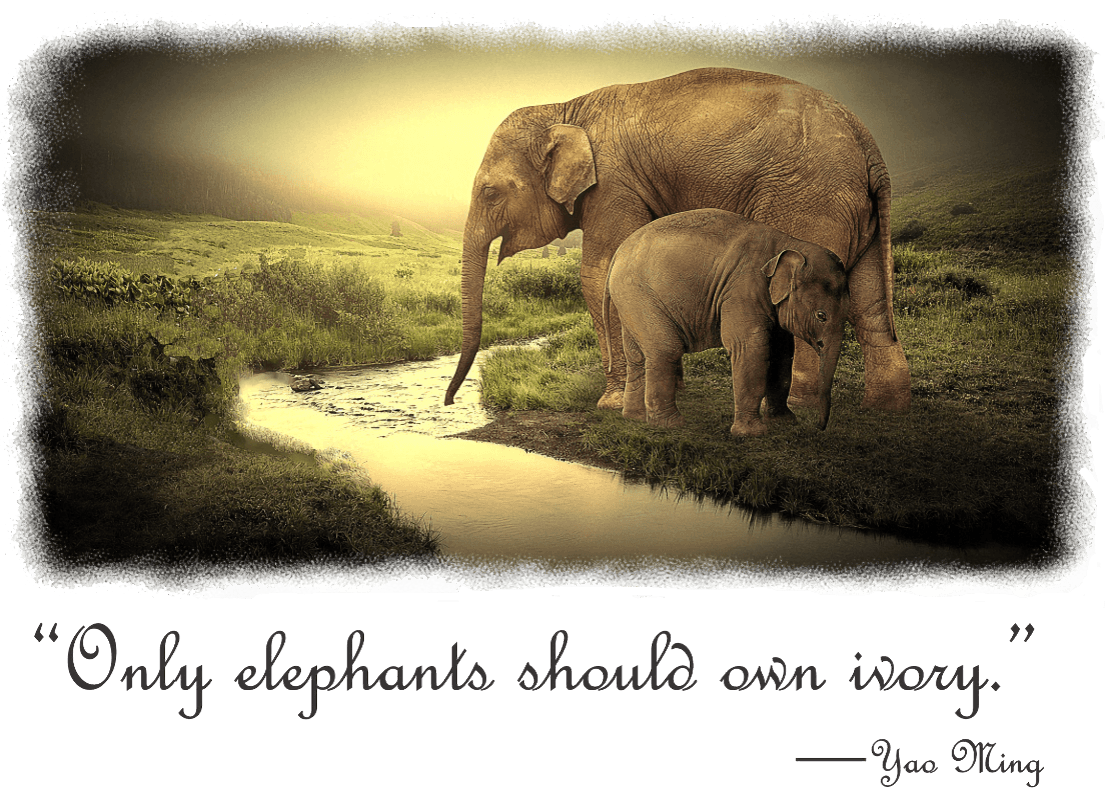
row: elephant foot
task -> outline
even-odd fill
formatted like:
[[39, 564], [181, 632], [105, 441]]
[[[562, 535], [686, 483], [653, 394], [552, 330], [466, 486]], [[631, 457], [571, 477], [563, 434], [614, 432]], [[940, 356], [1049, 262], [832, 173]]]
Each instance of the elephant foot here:
[[911, 397], [908, 392], [903, 395], [899, 394], [887, 395], [866, 391], [861, 406], [861, 410], [866, 411], [870, 410], [891, 413], [906, 414], [910, 412], [911, 406]]
[[624, 418], [647, 423], [647, 413], [643, 407], [633, 408], [627, 405], [622, 407], [622, 414]]
[[607, 389], [599, 400], [597, 406], [600, 409], [615, 410], [623, 408], [624, 396], [624, 389]]
[[649, 416], [647, 422], [650, 426], [660, 428], [671, 429], [683, 427], [685, 423], [683, 416], [678, 413], [670, 415], [659, 416], [653, 415]]
[[818, 386], [815, 385], [807, 390], [792, 385], [791, 391], [787, 401], [788, 406], [795, 408], [817, 408], [820, 404], [820, 400]]
[[864, 352], [865, 364], [865, 390], [860, 410], [872, 410], [895, 413], [908, 413], [911, 405], [910, 374], [900, 343], [891, 346], [866, 348]]
[[764, 421], [757, 417], [753, 419], [747, 419], [735, 420], [730, 430], [731, 436], [738, 438], [749, 436], [758, 436], [766, 434], [768, 429]]

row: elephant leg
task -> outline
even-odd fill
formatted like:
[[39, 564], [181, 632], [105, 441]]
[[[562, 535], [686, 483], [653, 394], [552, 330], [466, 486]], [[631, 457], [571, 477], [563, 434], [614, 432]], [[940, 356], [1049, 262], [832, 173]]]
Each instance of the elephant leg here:
[[779, 325], [772, 329], [766, 380], [766, 390], [762, 407], [763, 420], [769, 425], [796, 422], [796, 417], [787, 404], [788, 398], [790, 394], [795, 346], [798, 340]]
[[620, 321], [616, 307], [611, 302], [606, 321], [610, 327], [609, 332], [605, 331], [601, 305], [596, 316], [587, 288], [589, 282], [584, 282], [584, 296], [591, 314], [600, 348], [606, 381], [603, 394], [596, 405], [601, 409], [617, 409], [622, 407], [624, 401], [623, 397], [627, 375], [626, 366], [626, 357]]
[[682, 355], [681, 351], [661, 351], [651, 351], [645, 359], [645, 402], [648, 424], [657, 427], [674, 428], [683, 426], [684, 420], [677, 407], [675, 401], [677, 366]]
[[645, 366], [645, 357], [637, 341], [628, 330], [623, 327], [623, 342], [627, 368], [622, 411], [624, 417], [644, 422], [647, 421], [645, 394], [646, 379]]
[[910, 377], [909, 369], [900, 340], [894, 334], [892, 318], [892, 296], [887, 296], [880, 265], [878, 248], [873, 245], [864, 254], [849, 275], [850, 317], [864, 357], [865, 389], [861, 409], [904, 413], [909, 411], [911, 402]]
[[603, 301], [610, 262], [621, 243], [634, 231], [651, 221], [651, 215], [638, 198], [630, 200], [624, 200], [605, 209], [606, 201], [589, 199], [585, 213], [583, 251], [581, 269], [583, 295], [596, 331], [606, 377], [606, 387], [598, 403], [598, 408], [615, 409], [622, 407], [626, 375], [626, 362], [622, 338], [620, 318], [612, 302], [609, 312], [609, 337], [603, 323]]
[[741, 317], [722, 306], [721, 339], [729, 353], [731, 362], [734, 409], [733, 423], [729, 432], [735, 437], [766, 434], [767, 426], [760, 416], [760, 409], [768, 390], [769, 360], [771, 340], [770, 321], [756, 321]]

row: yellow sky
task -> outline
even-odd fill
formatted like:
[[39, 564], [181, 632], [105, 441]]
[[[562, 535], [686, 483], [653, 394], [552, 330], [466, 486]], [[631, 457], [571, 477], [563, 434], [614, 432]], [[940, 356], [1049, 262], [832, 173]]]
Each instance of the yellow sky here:
[[596, 54], [566, 56], [527, 51], [468, 52], [440, 52], [394, 55], [351, 64], [345, 59], [310, 61], [298, 76], [272, 76], [260, 95], [249, 100], [251, 114], [235, 114], [244, 98], [225, 101], [221, 117], [237, 121], [222, 126], [211, 144], [228, 155], [247, 153], [268, 165], [326, 179], [345, 189], [402, 199], [431, 195], [467, 202], [473, 176], [492, 132], [504, 117], [521, 106], [566, 100], [610, 83], [639, 81], [663, 76], [701, 65], [695, 58], [667, 58], [661, 64], [645, 59]]
[[[303, 40], [206, 59], [196, 51], [131, 55], [88, 66], [81, 127], [87, 134], [142, 147], [215, 154], [297, 179], [406, 206], [428, 199], [466, 204], [474, 174], [492, 132], [505, 115], [522, 106], [566, 100], [608, 84], [648, 80], [703, 66], [728, 66], [776, 72], [824, 89], [855, 111], [873, 132], [892, 171], [908, 158], [940, 156], [937, 145], [962, 149], [966, 135], [1007, 137], [1013, 121], [1022, 140], [1029, 122], [1057, 118], [1048, 106], [1057, 96], [1048, 73], [1041, 78], [1030, 65], [1001, 56], [982, 65], [901, 52], [896, 55], [782, 52], [723, 40], [621, 40], [573, 42], [530, 40], [518, 35], [496, 42], [414, 35], [361, 48], [303, 46]], [[1019, 108], [1016, 103], [1034, 92], [1035, 109]]]

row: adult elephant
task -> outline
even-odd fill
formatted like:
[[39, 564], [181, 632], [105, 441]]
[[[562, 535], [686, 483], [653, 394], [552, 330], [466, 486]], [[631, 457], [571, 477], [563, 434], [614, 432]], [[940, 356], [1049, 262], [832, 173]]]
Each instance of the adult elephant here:
[[[520, 251], [540, 247], [578, 227], [583, 230], [582, 285], [601, 348], [608, 383], [598, 407], [620, 408], [627, 370], [619, 319], [610, 314], [610, 336], [605, 335], [602, 312], [606, 274], [615, 251], [632, 232], [655, 219], [686, 210], [715, 207], [737, 213], [838, 253], [849, 273], [850, 318], [863, 351], [865, 370], [864, 408], [907, 412], [910, 404], [910, 379], [904, 353], [895, 332], [892, 310], [893, 265], [889, 230], [890, 178], [873, 137], [852, 113], [823, 92], [777, 75], [708, 67], [645, 83], [609, 86], [566, 102], [519, 109], [505, 119], [493, 135], [475, 179], [464, 235], [462, 281], [463, 336], [461, 357], [444, 402], [451, 405], [478, 352], [482, 331], [482, 301], [489, 246], [501, 235], [499, 261]], [[818, 357], [807, 343], [796, 341], [790, 404], [815, 407], [818, 402]]]

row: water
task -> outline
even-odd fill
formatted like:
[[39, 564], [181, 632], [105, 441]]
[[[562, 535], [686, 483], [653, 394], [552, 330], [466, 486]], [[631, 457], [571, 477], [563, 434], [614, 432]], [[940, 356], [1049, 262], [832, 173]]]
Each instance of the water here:
[[348, 455], [391, 495], [406, 514], [426, 520], [441, 536], [445, 554], [553, 559], [633, 558], [644, 557], [732, 559], [758, 565], [817, 566], [891, 565], [920, 560], [937, 563], [989, 564], [1015, 560], [1024, 553], [1012, 548], [966, 549], [928, 545], [874, 532], [788, 520], [777, 515], [754, 515], [734, 505], [703, 502], [625, 480], [612, 471], [557, 460], [503, 445], [444, 438], [490, 422], [471, 379], [460, 389], [455, 406], [442, 406], [445, 389], [455, 367], [456, 357], [370, 368], [318, 370], [312, 373], [324, 383], [319, 392], [293, 393], [287, 375], [266, 372], [241, 381], [246, 422], [299, 440], [318, 450], [336, 449]]

